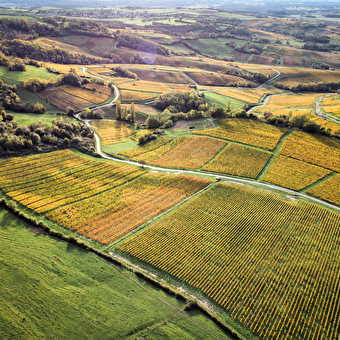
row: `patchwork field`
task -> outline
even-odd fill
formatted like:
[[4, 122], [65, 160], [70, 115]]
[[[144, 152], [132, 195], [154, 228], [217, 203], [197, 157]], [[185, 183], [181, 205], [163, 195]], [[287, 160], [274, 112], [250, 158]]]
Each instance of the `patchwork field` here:
[[205, 85], [226, 86], [231, 86], [230, 83], [236, 83], [241, 82], [244, 84], [253, 84], [251, 81], [238, 77], [230, 75], [227, 75], [215, 73], [197, 72], [192, 72], [186, 71], [185, 73], [192, 79], [197, 83], [200, 85]]
[[254, 111], [255, 112], [263, 114], [265, 111], [269, 111], [275, 115], [279, 115], [282, 114], [282, 110], [286, 110], [291, 111], [292, 115], [297, 114], [303, 114], [299, 111], [302, 110], [307, 109], [311, 110], [313, 107], [313, 103], [324, 94], [318, 93], [304, 93], [302, 94], [284, 94], [276, 96], [271, 97], [269, 101], [266, 105], [260, 106], [255, 108]]
[[71, 205], [58, 209], [47, 214], [47, 217], [53, 221], [80, 234], [93, 239], [101, 243], [106, 244], [110, 243], [146, 222], [153, 217], [168, 209], [185, 198], [195, 193], [210, 184], [210, 179], [184, 176], [179, 176], [156, 173], [148, 173], [134, 180], [113, 190], [109, 190], [101, 194]]
[[260, 173], [267, 163], [272, 155], [272, 154], [266, 151], [257, 149], [250, 147], [233, 143], [230, 143], [222, 152], [218, 154], [215, 158], [202, 168], [202, 170], [228, 174], [238, 176], [252, 178], [257, 178]]
[[[137, 148], [121, 152], [119, 153], [121, 154], [128, 157], [134, 157], [154, 150], [171, 141], [172, 141], [172, 138], [168, 137], [161, 136], [155, 140]], [[150, 133], [154, 131], [152, 130], [142, 130], [137, 133], [138, 138], [141, 134], [139, 133]]]
[[328, 175], [333, 171], [331, 171], [318, 166], [307, 163], [306, 162], [291, 158], [282, 155], [278, 155], [271, 166], [269, 170], [262, 180], [270, 182], [274, 184], [298, 191], [303, 189]]
[[106, 52], [109, 52], [113, 50], [116, 42], [113, 38], [98, 37], [94, 37], [83, 35], [72, 35], [64, 37], [58, 39], [65, 43], [80, 47], [87, 51], [88, 53], [97, 55], [101, 55]]
[[132, 128], [131, 130], [130, 126], [125, 123], [116, 121], [106, 120], [94, 120], [90, 123], [98, 134], [101, 140], [101, 145], [105, 146], [122, 142], [129, 140], [126, 138], [136, 132]]
[[195, 169], [200, 167], [210, 160], [220, 149], [226, 145], [226, 141], [219, 140], [212, 138], [202, 136], [193, 136], [185, 139], [179, 144], [176, 146], [172, 145], [173, 148], [163, 154], [164, 150], [162, 150], [161, 155], [157, 158], [153, 158], [151, 163], [160, 166], [173, 167]]
[[336, 175], [330, 178], [318, 185], [314, 187], [307, 191], [307, 194], [309, 194], [315, 197], [320, 198], [331, 203], [333, 203], [339, 206], [340, 206], [340, 174], [336, 174]]
[[163, 93], [170, 92], [170, 90], [165, 83], [146, 81], [138, 80], [134, 80], [134, 81], [127, 83], [119, 85], [120, 90], [130, 90], [148, 92]]
[[101, 162], [95, 162], [85, 157], [79, 156], [68, 150], [24, 158], [18, 158], [1, 162], [0, 167], [1, 189], [10, 197], [31, 209], [39, 213], [43, 213], [59, 207], [68, 204], [78, 201], [123, 184], [141, 175], [145, 172], [136, 168], [113, 163]]
[[338, 279], [340, 266], [337, 260], [340, 255], [339, 242], [340, 214], [305, 201], [293, 201], [268, 192], [234, 184], [217, 184], [216, 186], [189, 201], [178, 209], [143, 230], [117, 247], [122, 254], [128, 254], [173, 276], [179, 280], [204, 292], [206, 296], [223, 306], [228, 313], [262, 339], [302, 338], [309, 340], [324, 334], [330, 339], [336, 339], [339, 325], [337, 311], [340, 305]]
[[322, 136], [309, 134], [301, 132], [293, 132], [285, 141], [280, 151], [280, 154], [306, 162], [323, 167], [323, 168], [335, 171], [340, 172], [340, 142], [330, 138], [327, 138]]
[[195, 134], [211, 136], [234, 141], [255, 146], [269, 150], [273, 150], [280, 139], [288, 130], [284, 128], [277, 127], [258, 122], [256, 121], [240, 119], [222, 119], [218, 128], [192, 132]]
[[148, 81], [167, 83], [184, 84], [186, 84], [191, 83], [186, 76], [179, 72], [163, 71], [154, 70], [150, 69], [134, 68], [129, 68], [129, 72], [130, 71], [137, 74], [137, 76], [143, 80]]
[[96, 91], [88, 90], [84, 88], [80, 88], [69, 85], [63, 85], [58, 88], [58, 89], [74, 96], [85, 100], [96, 104], [99, 104], [106, 101], [109, 97], [111, 95], [111, 91], [107, 86], [97, 85], [99, 84], [93, 85], [92, 84], [88, 86], [96, 89]]
[[340, 72], [338, 71], [321, 70], [305, 69], [292, 69], [286, 68], [277, 68], [284, 74], [287, 76], [282, 76], [275, 81], [283, 84], [287, 86], [294, 86], [303, 83], [326, 82], [340, 82]]
[[243, 101], [247, 103], [257, 104], [261, 98], [268, 94], [273, 94], [282, 93], [283, 91], [274, 87], [264, 86], [264, 87], [253, 89], [247, 89], [227, 90], [215, 91], [215, 94], [216, 93]]
[[154, 99], [160, 94], [158, 93], [154, 93], [142, 92], [125, 90], [121, 90], [120, 92], [121, 96], [121, 98], [120, 96], [122, 102], [136, 102], [150, 100]]
[[86, 107], [93, 105], [90, 101], [77, 97], [65, 92], [58, 88], [51, 88], [46, 90], [45, 90], [38, 93], [39, 97], [40, 97], [51, 104], [59, 108], [60, 110], [65, 111], [68, 107], [72, 107], [76, 110], [80, 110]]

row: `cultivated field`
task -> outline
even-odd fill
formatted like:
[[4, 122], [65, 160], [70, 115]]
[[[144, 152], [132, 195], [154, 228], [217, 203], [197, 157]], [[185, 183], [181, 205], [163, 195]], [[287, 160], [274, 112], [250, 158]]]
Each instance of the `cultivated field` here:
[[215, 92], [222, 95], [236, 99], [249, 103], [257, 104], [261, 98], [265, 96], [267, 94], [275, 94], [283, 92], [282, 90], [273, 87], [265, 86], [261, 88], [250, 89], [230, 90], [225, 91], [227, 90], [215, 91]]
[[161, 71], [149, 69], [137, 68], [129, 68], [129, 71], [136, 73], [139, 78], [146, 81], [160, 82], [165, 83], [186, 84], [191, 83], [186, 76], [179, 72], [165, 71]]
[[31, 209], [39, 213], [43, 213], [61, 206], [75, 202], [123, 184], [139, 176], [145, 172], [133, 167], [118, 164], [103, 162], [94, 162], [90, 159], [75, 154], [69, 150], [65, 150], [26, 158], [18, 158], [1, 162], [0, 167], [1, 189], [10, 197]]
[[323, 95], [322, 93], [305, 93], [303, 94], [285, 94], [271, 97], [268, 103], [265, 105], [255, 108], [254, 112], [261, 113], [262, 115], [265, 111], [269, 111], [276, 115], [281, 114], [281, 110], [287, 110], [292, 111], [292, 114], [296, 113], [297, 114], [302, 114], [298, 112], [302, 109], [313, 109], [313, 104], [317, 99]]
[[213, 138], [202, 136], [193, 136], [185, 139], [178, 145], [174, 147], [167, 152], [163, 153], [163, 149], [160, 156], [152, 159], [151, 163], [157, 165], [162, 166], [184, 168], [195, 169], [200, 167], [210, 160], [218, 151], [226, 145], [226, 141], [218, 140]]
[[90, 123], [98, 134], [101, 140], [101, 145], [105, 146], [122, 142], [129, 140], [126, 138], [136, 132], [132, 129], [125, 123], [116, 121], [106, 120], [94, 120]]
[[136, 102], [149, 100], [154, 99], [160, 94], [158, 93], [154, 93], [142, 92], [125, 90], [121, 90], [120, 92], [121, 96], [121, 98], [120, 96], [122, 102]]
[[340, 142], [333, 139], [324, 137], [322, 136], [309, 134], [301, 132], [293, 132], [285, 141], [280, 151], [280, 154], [306, 162], [323, 167], [330, 170], [340, 172]]
[[168, 209], [185, 198], [195, 193], [211, 183], [210, 179], [185, 176], [168, 175], [157, 173], [149, 173], [115, 189], [106, 191], [103, 193], [74, 204], [58, 209], [47, 214], [47, 217], [53, 221], [80, 234], [104, 244], [108, 244], [144, 223], [153, 217]]
[[222, 152], [218, 154], [215, 158], [202, 168], [202, 170], [228, 174], [238, 176], [252, 178], [257, 178], [260, 173], [267, 163], [272, 155], [272, 154], [266, 151], [253, 148], [253, 147], [246, 146], [233, 143], [230, 143]]
[[291, 158], [282, 155], [278, 155], [271, 166], [269, 170], [262, 180], [270, 182], [274, 184], [298, 191], [303, 189], [321, 179], [331, 173], [331, 171], [318, 166], [307, 163], [306, 162]]
[[336, 175], [316, 186], [307, 191], [307, 193], [311, 195], [322, 199], [331, 203], [333, 203], [339, 206], [340, 206], [340, 174], [336, 174]]
[[321, 334], [330, 339], [336, 339], [339, 329], [337, 313], [340, 304], [338, 280], [340, 266], [337, 260], [340, 255], [339, 242], [340, 214], [327, 209], [304, 201], [293, 201], [268, 192], [234, 184], [218, 184], [118, 246], [118, 250], [124, 254], [129, 254], [147, 263], [168, 273], [191, 286], [199, 289], [223, 307], [234, 318], [247, 327], [256, 335], [263, 339], [304, 339], [309, 340], [321, 338]]
[[212, 136], [215, 137], [234, 141], [255, 146], [269, 150], [273, 150], [280, 139], [288, 130], [284, 128], [276, 127], [259, 122], [250, 120], [238, 119], [222, 119], [218, 128], [192, 132], [195, 134]]
[[[171, 141], [172, 141], [172, 138], [168, 137], [161, 136], [155, 140], [151, 141], [148, 143], [137, 148], [121, 152], [119, 153], [121, 154], [128, 157], [134, 157], [154, 150]], [[137, 131], [137, 136], [141, 136], [140, 132], [141, 133], [151, 133], [154, 131], [152, 130], [142, 130], [138, 132]]]
[[170, 92], [170, 90], [165, 83], [146, 81], [138, 80], [134, 80], [134, 81], [127, 83], [119, 85], [120, 90], [130, 90], [148, 92], [163, 93]]
[[106, 86], [99, 85], [97, 84], [93, 86], [92, 85], [92, 84], [87, 87], [96, 88], [96, 91], [94, 91], [88, 90], [84, 88], [80, 88], [69, 85], [63, 85], [58, 88], [58, 89], [74, 96], [85, 100], [96, 104], [99, 104], [106, 101], [109, 97], [111, 94], [111, 90]]
[[206, 85], [227, 86], [231, 84], [229, 83], [236, 83], [241, 82], [247, 84], [251, 84], [252, 82], [248, 80], [238, 77], [230, 75], [218, 74], [218, 73], [196, 72], [192, 72], [186, 71], [185, 73], [197, 83], [200, 85]]
[[45, 90], [38, 93], [39, 96], [43, 99], [47, 101], [51, 104], [57, 107], [63, 111], [66, 111], [67, 108], [70, 107], [74, 108], [75, 110], [79, 110], [92, 105], [94, 104], [82, 98], [76, 97], [58, 88], [51, 88], [46, 90]]

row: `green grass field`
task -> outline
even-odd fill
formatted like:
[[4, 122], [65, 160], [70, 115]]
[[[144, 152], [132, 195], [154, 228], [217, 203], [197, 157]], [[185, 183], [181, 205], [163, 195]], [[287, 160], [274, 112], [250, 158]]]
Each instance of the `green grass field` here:
[[[11, 112], [14, 116], [14, 121], [18, 122], [20, 126], [28, 126], [34, 123], [39, 121], [45, 126], [51, 126], [54, 119], [58, 119], [59, 120], [61, 116], [57, 115], [42, 114], [26, 113], [19, 113]], [[65, 122], [76, 122], [76, 119], [66, 116], [63, 115], [62, 117]]]
[[232, 109], [241, 109], [245, 102], [232, 98], [221, 95], [211, 92], [205, 92], [205, 102], [209, 104], [210, 105], [216, 104], [218, 106], [225, 108], [228, 102], [230, 102]]
[[18, 87], [24, 86], [23, 85], [24, 81], [29, 78], [33, 78], [50, 79], [50, 78], [57, 79], [58, 75], [49, 72], [43, 67], [38, 67], [27, 65], [26, 66], [26, 71], [8, 71], [6, 67], [4, 66], [0, 66], [0, 77], [4, 82], [4, 83], [13, 85], [14, 84]]
[[[213, 339], [212, 334], [220, 339], [229, 339], [215, 324], [198, 310], [194, 310], [189, 313], [180, 313], [185, 304], [184, 300], [179, 300], [128, 271], [122, 272], [122, 268], [109, 264], [95, 255], [82, 250], [77, 247], [40, 233], [38, 229], [33, 229], [4, 208], [0, 206], [0, 272], [1, 276], [0, 285], [1, 292], [0, 301], [0, 326], [2, 339], [122, 339], [143, 337], [147, 339]], [[187, 317], [192, 317], [195, 321], [200, 323], [204, 328], [198, 326]]]

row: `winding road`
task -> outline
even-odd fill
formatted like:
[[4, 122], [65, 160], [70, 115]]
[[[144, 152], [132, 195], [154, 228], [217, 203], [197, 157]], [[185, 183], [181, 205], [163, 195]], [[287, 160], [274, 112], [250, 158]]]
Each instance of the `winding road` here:
[[[265, 188], [270, 189], [274, 189], [282, 192], [288, 195], [293, 195], [297, 197], [308, 199], [312, 201], [340, 211], [340, 207], [334, 205], [306, 194], [282, 187], [271, 184], [249, 179], [238, 178], [230, 176], [224, 175], [220, 175], [215, 173], [198, 171], [194, 170], [182, 170], [162, 167], [158, 167], [150, 165], [143, 165], [144, 168], [149, 169], [153, 171], [159, 171], [176, 174], [180, 174], [182, 173], [192, 175], [204, 175], [208, 177], [219, 178], [226, 181], [230, 182], [247, 184], [256, 185]], [[128, 164], [136, 166], [140, 166], [141, 165], [137, 162], [126, 160], [119, 159], [108, 155], [101, 150], [100, 138], [94, 131], [95, 143], [97, 152], [102, 158], [115, 161], [116, 162]], [[106, 104], [105, 106], [113, 105], [115, 101], [119, 98], [119, 89], [115, 86], [116, 95], [113, 101], [110, 102], [110, 104]], [[80, 112], [75, 116], [84, 123], [92, 129], [90, 122], [92, 120], [84, 120], [80, 118]], [[100, 106], [93, 108], [96, 109], [103, 107], [103, 106]], [[97, 78], [106, 80], [105, 79], [97, 76], [95, 77]], [[270, 97], [275, 95], [270, 95], [267, 100], [268, 101]], [[274, 78], [271, 78], [266, 84]], [[92, 76], [92, 75], [84, 71], [86, 73]], [[276, 70], [278, 73], [280, 72]], [[263, 104], [259, 105], [262, 106]]]

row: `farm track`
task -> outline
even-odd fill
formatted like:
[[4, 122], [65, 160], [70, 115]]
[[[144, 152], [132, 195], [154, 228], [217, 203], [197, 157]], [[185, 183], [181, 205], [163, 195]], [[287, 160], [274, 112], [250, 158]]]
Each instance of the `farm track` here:
[[[204, 172], [192, 170], [181, 170], [162, 167], [158, 167], [150, 165], [142, 165], [147, 169], [155, 171], [159, 171], [177, 174], [181, 174], [182, 173], [192, 175], [203, 175], [216, 178], [217, 177], [224, 180], [232, 182], [256, 185], [266, 188], [277, 190], [283, 192], [287, 194], [299, 196], [301, 198], [305, 198], [333, 209], [340, 211], [340, 207], [339, 207], [303, 193], [282, 187], [267, 183], [265, 183], [254, 180], [240, 178], [224, 175], [218, 175], [214, 173], [208, 172]], [[119, 159], [108, 155], [104, 153], [101, 149], [100, 139], [98, 135], [94, 133], [96, 148], [97, 153], [104, 159], [116, 161], [116, 162], [128, 164], [136, 166], [140, 166], [141, 165], [137, 162], [126, 160]], [[113, 105], [118, 98], [120, 94], [118, 89], [115, 85], [116, 97], [110, 103], [105, 105], [106, 106]], [[91, 128], [90, 121], [92, 120], [84, 120], [79, 117], [80, 113], [76, 115], [77, 119], [85, 122], [85, 124]], [[271, 78], [265, 83], [260, 86], [268, 85], [269, 82], [275, 78]], [[278, 94], [274, 94], [267, 97], [267, 102], [273, 96]], [[85, 67], [83, 67], [83, 71], [91, 76], [87, 71]], [[104, 106], [98, 106], [93, 109], [98, 109]], [[280, 75], [280, 71], [275, 69], [278, 73], [277, 77]], [[96, 76], [96, 78], [101, 79], [106, 79]], [[262, 106], [262, 104], [257, 106]]]

